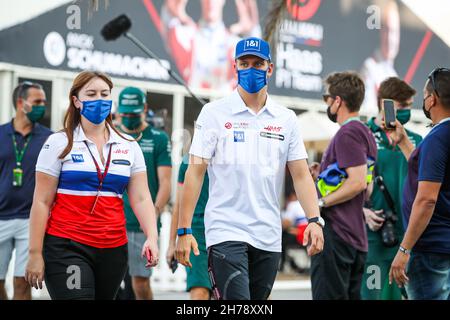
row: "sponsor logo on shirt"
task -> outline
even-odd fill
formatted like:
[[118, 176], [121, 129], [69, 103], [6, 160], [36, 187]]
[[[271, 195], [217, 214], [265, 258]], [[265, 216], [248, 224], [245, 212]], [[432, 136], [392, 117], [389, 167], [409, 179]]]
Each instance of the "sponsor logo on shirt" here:
[[234, 131], [234, 142], [245, 142], [245, 138], [244, 131]]
[[229, 122], [228, 121], [225, 125], [226, 130], [227, 129], [231, 129], [232, 128], [232, 124]]
[[129, 150], [127, 148], [126, 150], [122, 149], [117, 149], [112, 153], [117, 154], [126, 154], [124, 155], [128, 154]]
[[265, 127], [264, 126], [264, 130], [266, 130], [270, 132], [280, 132], [282, 129], [283, 128], [279, 126], [275, 126], [269, 125]]
[[147, 153], [153, 153], [154, 151], [154, 143], [153, 139], [141, 139], [139, 142], [139, 144], [141, 148], [142, 152]]
[[233, 128], [238, 129], [248, 129], [249, 127], [249, 123], [243, 122], [234, 122], [233, 124]]
[[266, 132], [260, 132], [260, 136], [264, 138], [275, 139], [282, 141], [284, 141], [285, 137], [284, 135], [272, 133]]
[[80, 163], [84, 162], [84, 159], [82, 154], [72, 154], [71, 156], [74, 163]]
[[131, 165], [130, 161], [129, 161], [125, 159], [116, 159], [112, 160], [113, 165], [114, 164], [121, 165], [129, 166]]
[[43, 149], [49, 149], [49, 144], [45, 144], [43, 147]]

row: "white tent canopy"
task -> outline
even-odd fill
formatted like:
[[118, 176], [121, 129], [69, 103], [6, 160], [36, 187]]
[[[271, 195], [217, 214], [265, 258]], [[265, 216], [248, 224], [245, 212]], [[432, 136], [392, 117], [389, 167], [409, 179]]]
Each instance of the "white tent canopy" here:
[[448, 0], [402, 0], [403, 3], [410, 8], [413, 13], [418, 17], [437, 35], [450, 47], [450, 4]]
[[[313, 111], [309, 111], [298, 115], [298, 121], [304, 142], [331, 140], [339, 129], [339, 125], [331, 122], [325, 114]], [[406, 128], [424, 137], [432, 130], [423, 123], [417, 123], [414, 119], [419, 117], [424, 118], [421, 110], [413, 110], [413, 119], [405, 125]]]
[[74, 1], [70, 0], [41, 0], [37, 1], [23, 0], [0, 0], [0, 30], [5, 29], [9, 27], [29, 20], [39, 15], [49, 11], [64, 4], [69, 3]]
[[298, 120], [303, 139], [305, 142], [309, 141], [313, 141], [330, 140], [336, 133], [339, 129], [339, 125], [331, 122], [326, 115], [312, 111], [303, 113], [298, 116]]

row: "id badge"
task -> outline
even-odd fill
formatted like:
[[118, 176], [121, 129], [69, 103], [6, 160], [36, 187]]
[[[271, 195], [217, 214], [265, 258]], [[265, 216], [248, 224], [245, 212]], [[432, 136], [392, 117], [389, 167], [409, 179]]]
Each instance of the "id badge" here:
[[22, 185], [23, 170], [20, 168], [17, 168], [13, 169], [13, 186], [17, 187], [21, 187]]

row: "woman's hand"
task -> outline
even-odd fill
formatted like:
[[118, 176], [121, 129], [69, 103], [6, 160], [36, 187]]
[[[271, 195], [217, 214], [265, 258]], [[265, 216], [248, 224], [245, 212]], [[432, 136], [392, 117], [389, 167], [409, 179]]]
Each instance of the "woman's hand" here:
[[42, 283], [44, 278], [44, 267], [45, 269], [42, 253], [30, 253], [28, 261], [26, 268], [25, 276], [25, 280], [29, 283], [30, 286], [36, 289], [42, 289], [43, 287]]
[[157, 242], [157, 240], [148, 238], [145, 242], [143, 246], [141, 255], [147, 259], [147, 263], [145, 267], [148, 268], [154, 267], [158, 264], [159, 260], [159, 250]]

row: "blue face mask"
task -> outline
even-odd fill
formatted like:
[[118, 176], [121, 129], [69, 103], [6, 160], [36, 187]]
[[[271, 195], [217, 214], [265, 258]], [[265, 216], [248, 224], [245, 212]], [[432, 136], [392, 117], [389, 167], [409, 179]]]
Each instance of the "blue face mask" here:
[[81, 115], [94, 124], [98, 125], [104, 121], [108, 117], [111, 112], [112, 104], [112, 100], [106, 100], [98, 99], [100, 100], [83, 101], [83, 108], [81, 112]]
[[253, 68], [242, 70], [238, 70], [238, 83], [243, 89], [249, 93], [256, 93], [260, 91], [260, 90], [267, 85], [267, 70], [260, 70]]

